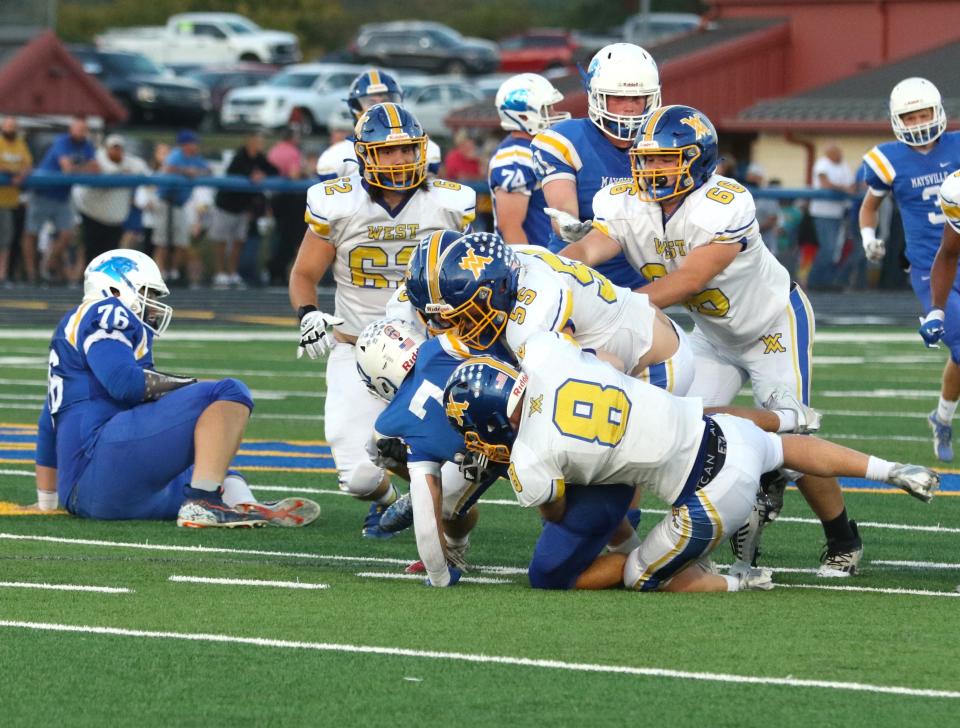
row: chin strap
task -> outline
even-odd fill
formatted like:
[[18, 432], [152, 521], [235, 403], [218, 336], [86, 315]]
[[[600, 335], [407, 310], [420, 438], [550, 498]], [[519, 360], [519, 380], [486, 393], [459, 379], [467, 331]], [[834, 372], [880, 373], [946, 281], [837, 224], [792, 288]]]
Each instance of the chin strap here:
[[183, 387], [197, 382], [197, 378], [186, 377], [158, 372], [153, 370], [145, 369], [144, 374], [145, 386], [144, 401], [155, 401], [167, 393]]

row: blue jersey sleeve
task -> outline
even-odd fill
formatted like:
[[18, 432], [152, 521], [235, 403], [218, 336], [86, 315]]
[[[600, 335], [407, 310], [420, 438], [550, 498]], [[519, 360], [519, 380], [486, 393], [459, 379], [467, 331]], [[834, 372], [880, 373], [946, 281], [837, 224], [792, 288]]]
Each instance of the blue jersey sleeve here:
[[85, 356], [90, 370], [112, 399], [130, 406], [144, 400], [145, 384], [142, 366], [138, 363], [135, 352], [143, 337], [143, 326], [139, 320], [119, 299], [107, 298], [87, 311], [80, 325], [78, 344]]
[[45, 401], [38, 422], [38, 431], [35, 458], [36, 465], [53, 468], [57, 468], [56, 437], [52, 418], [47, 401]]
[[491, 191], [501, 189], [506, 192], [515, 193], [532, 194], [537, 185], [537, 177], [532, 165], [516, 161], [505, 164], [496, 164], [496, 157], [491, 165], [489, 174]]
[[565, 179], [576, 180], [577, 174], [582, 166], [579, 155], [573, 143], [565, 136], [556, 129], [548, 129], [535, 136], [531, 144], [533, 166], [537, 179], [543, 184], [556, 179]]
[[894, 166], [879, 147], [873, 147], [863, 158], [862, 168], [863, 180], [870, 188], [879, 191], [890, 192], [895, 175]]

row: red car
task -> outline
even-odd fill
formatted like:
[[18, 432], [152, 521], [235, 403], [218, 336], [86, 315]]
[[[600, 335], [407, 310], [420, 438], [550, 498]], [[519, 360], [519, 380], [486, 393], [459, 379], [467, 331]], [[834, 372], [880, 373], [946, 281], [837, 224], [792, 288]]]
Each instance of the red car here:
[[540, 72], [550, 69], [564, 68], [574, 65], [576, 52], [578, 47], [571, 34], [562, 30], [541, 29], [528, 31], [519, 35], [511, 36], [500, 41], [501, 62], [499, 70], [503, 72]]

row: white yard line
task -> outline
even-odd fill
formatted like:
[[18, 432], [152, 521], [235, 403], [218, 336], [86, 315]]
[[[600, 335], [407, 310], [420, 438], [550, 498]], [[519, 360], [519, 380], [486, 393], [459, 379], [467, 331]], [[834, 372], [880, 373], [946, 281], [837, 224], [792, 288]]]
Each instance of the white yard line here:
[[134, 593], [133, 590], [126, 588], [71, 584], [61, 584], [26, 582], [14, 582], [0, 581], [0, 588], [20, 588], [61, 591], [82, 592], [89, 592], [109, 594], [125, 594]]
[[960, 597], [960, 592], [945, 592], [913, 589], [895, 588], [884, 588], [853, 586], [846, 585], [842, 586], [815, 584], [775, 584], [776, 588], [791, 588], [820, 590], [886, 594], [920, 596], [943, 597], [955, 598]]
[[[163, 343], [172, 342], [240, 342], [247, 343], [252, 340], [258, 343], [265, 342], [291, 342], [296, 343], [290, 332], [276, 329], [269, 330], [244, 327], [234, 331], [229, 331], [213, 329], [171, 330], [164, 333]], [[52, 335], [53, 327], [45, 328], [0, 328], [0, 340], [8, 339], [21, 340], [38, 340], [49, 341]]]
[[733, 684], [761, 685], [797, 688], [812, 688], [929, 698], [959, 699], [960, 692], [956, 691], [826, 680], [703, 672], [623, 665], [580, 663], [549, 659], [424, 650], [381, 646], [297, 641], [218, 634], [139, 630], [115, 627], [0, 620], [0, 627], [29, 630], [65, 633], [90, 634], [148, 639], [178, 640], [206, 643], [234, 644], [258, 647], [305, 650], [353, 654], [367, 654], [479, 664], [489, 664], [599, 674], [616, 674], [632, 676]]
[[12, 469], [0, 469], [0, 475], [14, 475], [30, 477], [34, 477], [35, 473], [31, 471], [18, 470]]
[[814, 393], [817, 397], [836, 398], [885, 399], [923, 399], [939, 397], [940, 391], [932, 389], [928, 390], [905, 389], [880, 388], [867, 390], [828, 390]]
[[[424, 574], [413, 574], [386, 572], [372, 572], [367, 571], [355, 573], [357, 577], [366, 578], [401, 580], [422, 581], [426, 578]], [[506, 584], [514, 584], [513, 580], [484, 577], [478, 577], [462, 576], [460, 581], [466, 583], [493, 584], [499, 585]]]
[[172, 575], [168, 578], [169, 582], [214, 585], [229, 585], [286, 588], [293, 589], [316, 590], [328, 589], [330, 585], [323, 583], [311, 583], [295, 581], [281, 581], [246, 579], [207, 577], [200, 577], [180, 575]]
[[895, 567], [900, 567], [924, 569], [960, 570], [960, 563], [940, 562], [909, 561], [903, 560], [874, 560], [871, 564]]

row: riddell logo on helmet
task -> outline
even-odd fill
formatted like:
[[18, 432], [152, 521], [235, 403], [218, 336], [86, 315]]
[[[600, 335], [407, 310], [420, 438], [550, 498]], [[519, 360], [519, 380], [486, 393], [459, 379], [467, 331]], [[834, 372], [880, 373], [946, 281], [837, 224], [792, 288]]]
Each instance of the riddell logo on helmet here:
[[404, 371], [409, 371], [413, 367], [416, 362], [419, 352], [417, 348], [407, 360], [403, 362], [402, 367]]

